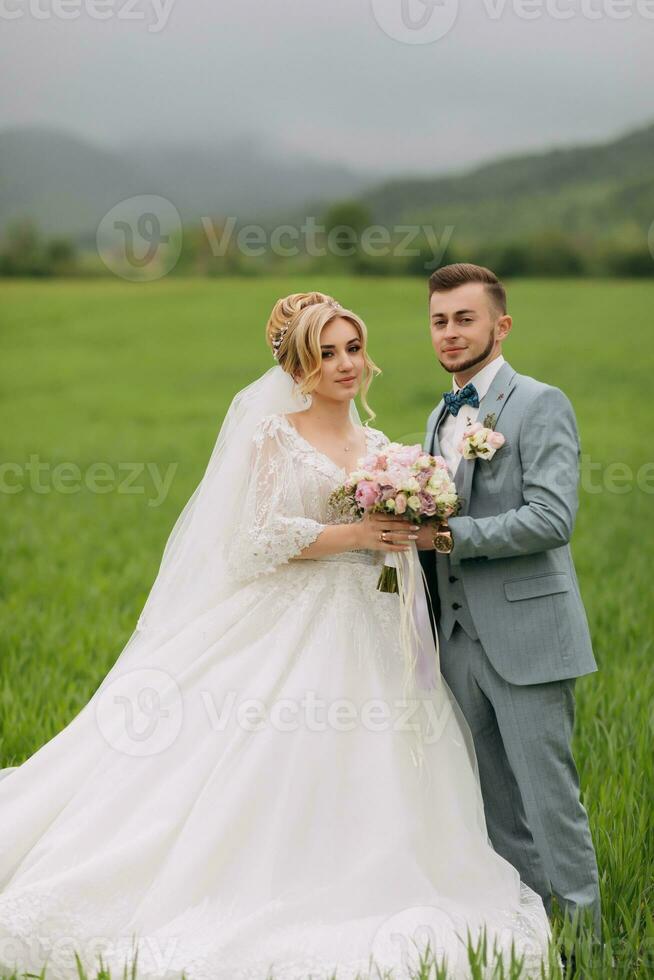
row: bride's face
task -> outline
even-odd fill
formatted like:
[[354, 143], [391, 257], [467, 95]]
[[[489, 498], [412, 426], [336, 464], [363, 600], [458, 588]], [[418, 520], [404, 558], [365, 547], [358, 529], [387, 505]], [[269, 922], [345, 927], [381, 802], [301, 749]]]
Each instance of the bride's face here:
[[317, 394], [330, 399], [342, 401], [351, 399], [358, 393], [364, 370], [364, 348], [356, 327], [348, 320], [338, 316], [323, 327], [320, 338], [322, 357], [322, 371], [319, 383], [313, 391]]

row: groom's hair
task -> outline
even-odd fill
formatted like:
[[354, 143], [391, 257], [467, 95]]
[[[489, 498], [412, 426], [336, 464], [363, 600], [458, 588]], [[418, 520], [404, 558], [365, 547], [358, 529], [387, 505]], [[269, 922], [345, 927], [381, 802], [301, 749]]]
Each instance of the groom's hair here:
[[478, 282], [484, 284], [489, 298], [499, 315], [505, 315], [507, 308], [506, 294], [504, 286], [490, 269], [470, 263], [455, 263], [440, 268], [434, 271], [429, 278], [429, 299], [434, 292], [445, 292], [465, 284]]

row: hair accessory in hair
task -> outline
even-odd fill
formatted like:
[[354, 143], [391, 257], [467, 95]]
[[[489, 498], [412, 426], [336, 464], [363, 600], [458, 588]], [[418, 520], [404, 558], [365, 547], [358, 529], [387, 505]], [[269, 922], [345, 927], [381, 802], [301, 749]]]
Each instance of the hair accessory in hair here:
[[274, 359], [278, 359], [279, 355], [279, 349], [286, 333], [290, 325], [290, 320], [286, 320], [274, 339], [273, 339], [271, 344]]
[[327, 303], [335, 308], [342, 308], [340, 303], [334, 300], [326, 300]]

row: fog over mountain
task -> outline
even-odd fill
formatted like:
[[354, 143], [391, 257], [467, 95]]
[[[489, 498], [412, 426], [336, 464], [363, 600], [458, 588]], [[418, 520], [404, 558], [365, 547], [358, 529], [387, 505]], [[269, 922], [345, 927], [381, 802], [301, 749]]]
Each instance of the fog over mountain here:
[[174, 204], [185, 222], [197, 221], [203, 216], [235, 215], [241, 220], [264, 220], [311, 202], [315, 212], [334, 199], [355, 196], [374, 183], [373, 179], [340, 165], [301, 160], [298, 156], [283, 160], [252, 140], [235, 142], [219, 149], [204, 145], [186, 145], [125, 143], [114, 152], [64, 131], [46, 128], [0, 130], [0, 232], [14, 219], [30, 216], [44, 232], [86, 237], [93, 234], [102, 216], [118, 202], [136, 195], [160, 194]]
[[366, 205], [373, 220], [384, 223], [421, 222], [455, 225], [459, 234], [491, 238], [503, 233], [533, 233], [549, 225], [575, 234], [608, 235], [646, 231], [654, 213], [654, 124], [606, 141], [507, 157], [459, 172], [379, 181], [378, 175], [294, 155], [281, 157], [254, 139], [231, 142], [219, 149], [206, 144], [126, 143], [114, 152], [69, 133], [51, 128], [11, 128], [0, 132], [0, 235], [13, 220], [30, 216], [45, 234], [71, 236], [81, 241], [93, 242], [100, 219], [119, 202], [137, 195], [162, 195], [177, 208], [184, 223], [197, 223], [202, 217], [219, 218], [234, 216], [240, 224], [253, 221], [269, 224], [303, 221], [306, 216], [321, 217], [332, 202], [356, 198]]

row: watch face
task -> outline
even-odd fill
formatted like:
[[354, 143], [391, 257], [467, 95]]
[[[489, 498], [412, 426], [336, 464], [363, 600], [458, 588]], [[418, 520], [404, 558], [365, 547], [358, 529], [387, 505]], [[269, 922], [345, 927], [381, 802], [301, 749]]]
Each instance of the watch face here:
[[450, 535], [444, 532], [439, 532], [434, 535], [434, 542], [435, 550], [441, 553], [449, 553], [452, 548], [452, 541]]

